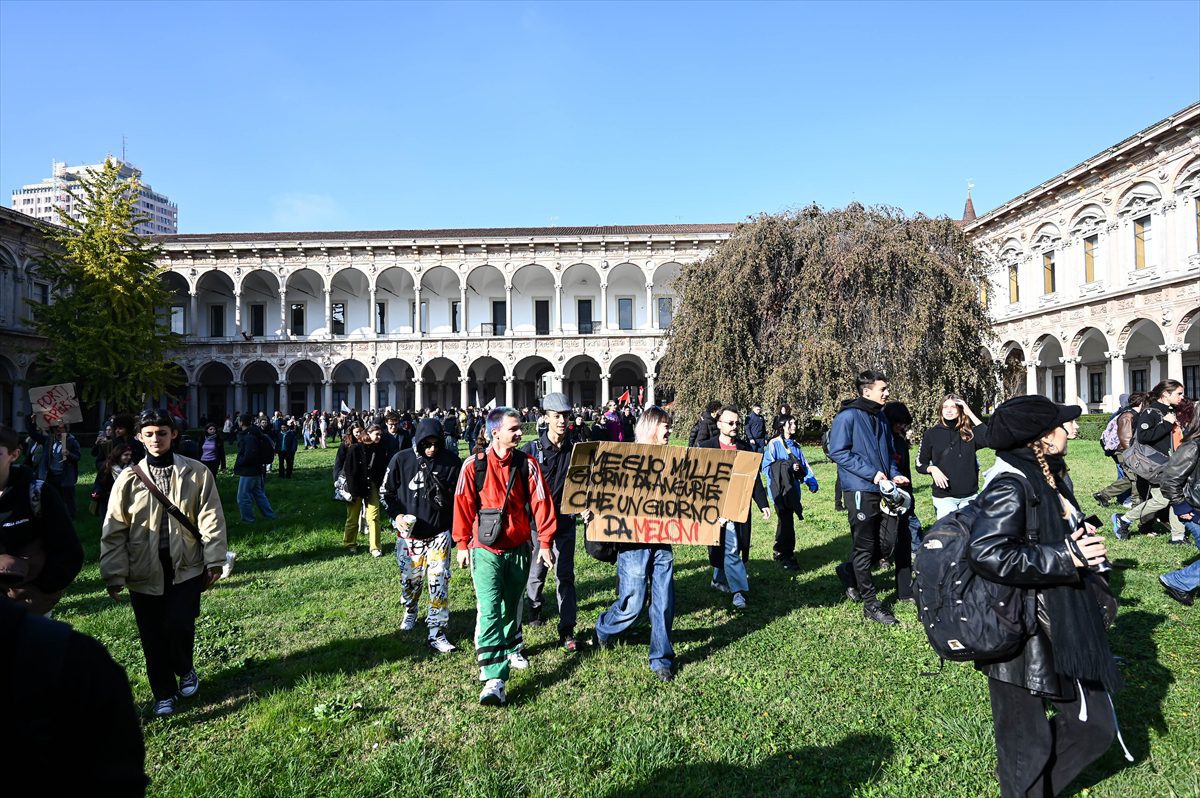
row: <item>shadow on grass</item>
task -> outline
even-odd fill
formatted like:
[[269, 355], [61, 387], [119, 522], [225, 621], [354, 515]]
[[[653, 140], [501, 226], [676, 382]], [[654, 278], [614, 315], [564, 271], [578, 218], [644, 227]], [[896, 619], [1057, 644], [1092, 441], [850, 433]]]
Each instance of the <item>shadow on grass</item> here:
[[854, 795], [862, 785], [868, 784], [893, 755], [894, 746], [890, 737], [877, 734], [855, 734], [844, 738], [833, 746], [810, 746], [774, 755], [757, 765], [750, 767], [717, 762], [685, 764], [658, 769], [640, 783], [618, 788], [604, 794], [608, 798], [640, 798], [650, 795], [695, 796], [699, 798], [715, 798], [719, 796], [801, 796], [808, 798], [841, 798]]

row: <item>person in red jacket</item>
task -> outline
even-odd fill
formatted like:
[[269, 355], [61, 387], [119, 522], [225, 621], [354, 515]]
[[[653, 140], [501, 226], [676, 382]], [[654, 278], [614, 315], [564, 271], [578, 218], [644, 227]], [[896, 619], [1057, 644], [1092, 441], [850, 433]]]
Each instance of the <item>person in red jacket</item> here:
[[[462, 467], [455, 494], [453, 536], [458, 548], [457, 562], [460, 568], [470, 567], [477, 596], [476, 654], [484, 687], [479, 698], [481, 704], [502, 705], [506, 702], [505, 687], [511, 668], [524, 669], [529, 665], [522, 651], [520, 607], [530, 567], [531, 545], [536, 528], [538, 559], [548, 568], [554, 567], [551, 546], [556, 527], [555, 509], [537, 461], [517, 449], [522, 436], [520, 416], [514, 408], [500, 407], [490, 411], [484, 422], [489, 445], [477, 453]], [[487, 510], [500, 511], [496, 538], [485, 543], [494, 514]], [[485, 523], [481, 534], [479, 519]]]

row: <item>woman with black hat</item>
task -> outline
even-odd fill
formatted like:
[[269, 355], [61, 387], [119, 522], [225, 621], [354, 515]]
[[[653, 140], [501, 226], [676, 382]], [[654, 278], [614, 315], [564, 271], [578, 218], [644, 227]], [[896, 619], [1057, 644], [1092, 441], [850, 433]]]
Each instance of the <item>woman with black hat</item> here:
[[[975, 502], [978, 510], [969, 551], [973, 570], [992, 581], [1026, 588], [1033, 631], [1020, 653], [1009, 659], [975, 664], [989, 679], [1001, 795], [1005, 797], [1060, 794], [1085, 767], [1106, 752], [1118, 730], [1110, 696], [1122, 682], [1106, 638], [1106, 628], [1116, 607], [1096, 567], [1105, 564], [1106, 546], [1080, 512], [1063, 460], [1081, 408], [1059, 405], [1042, 396], [1020, 396], [1000, 404], [990, 420], [990, 444], [997, 452], [996, 464], [985, 474], [985, 485]], [[1031, 538], [1027, 510], [1036, 522], [1036, 536]], [[1057, 709], [1052, 720], [1046, 716], [1047, 701]], [[1101, 605], [1109, 603], [1109, 618]]]

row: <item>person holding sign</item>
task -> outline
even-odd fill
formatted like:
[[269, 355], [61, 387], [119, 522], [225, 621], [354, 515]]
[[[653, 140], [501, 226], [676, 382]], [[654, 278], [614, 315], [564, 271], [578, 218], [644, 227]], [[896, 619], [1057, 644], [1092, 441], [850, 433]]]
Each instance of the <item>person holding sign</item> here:
[[548, 568], [554, 565], [551, 546], [556, 527], [554, 507], [537, 461], [517, 449], [522, 436], [520, 414], [511, 407], [497, 407], [487, 414], [484, 427], [490, 443], [462, 467], [455, 494], [453, 536], [458, 548], [457, 562], [460, 568], [470, 567], [477, 597], [476, 656], [484, 686], [478, 699], [482, 705], [506, 704], [505, 684], [512, 666], [522, 670], [529, 666], [522, 650], [520, 607], [530, 568], [530, 548], [535, 528], [539, 546], [537, 559]]
[[819, 486], [815, 475], [807, 463], [799, 444], [795, 439], [797, 423], [793, 416], [781, 416], [776, 436], [765, 447], [761, 468], [761, 473], [767, 478], [768, 492], [775, 506], [777, 526], [773, 557], [785, 570], [798, 571], [799, 566], [795, 558], [795, 540], [794, 521], [804, 517], [799, 484], [804, 483], [811, 492], [816, 492]]
[[68, 432], [66, 423], [60, 421], [52, 424], [49, 434], [43, 434], [34, 426], [30, 426], [29, 436], [42, 447], [42, 456], [38, 463], [37, 476], [60, 495], [69, 517], [74, 520], [76, 512], [75, 491], [78, 479], [78, 464], [81, 458], [81, 448], [76, 438]]
[[[649, 662], [652, 672], [662, 681], [672, 681], [674, 651], [670, 640], [674, 613], [673, 548], [667, 544], [620, 544], [617, 556], [618, 597], [615, 603], [597, 619], [593, 642], [599, 649], [608, 647], [612, 638], [624, 631], [636, 620], [644, 605], [648, 580], [651, 594], [648, 612], [651, 624]], [[635, 442], [644, 444], [668, 445], [671, 426], [670, 418], [666, 411], [656, 405], [645, 409], [635, 428]], [[590, 521], [590, 511], [586, 511], [584, 521]]]
[[[718, 522], [722, 529], [719, 545], [709, 547], [709, 559], [715, 570], [711, 585], [718, 592], [733, 593], [732, 604], [734, 609], [745, 609], [747, 605], [746, 595], [749, 591], [748, 576], [745, 565], [749, 558], [751, 531], [751, 523], [749, 516], [745, 522], [734, 522], [720, 517]], [[698, 448], [717, 448], [728, 451], [753, 451], [746, 441], [738, 437], [740, 425], [740, 413], [734, 406], [725, 406], [719, 410], [715, 419], [718, 431], [717, 437], [699, 442]], [[753, 482], [752, 499], [761, 511], [763, 519], [770, 519], [770, 513], [764, 488], [756, 472]]]

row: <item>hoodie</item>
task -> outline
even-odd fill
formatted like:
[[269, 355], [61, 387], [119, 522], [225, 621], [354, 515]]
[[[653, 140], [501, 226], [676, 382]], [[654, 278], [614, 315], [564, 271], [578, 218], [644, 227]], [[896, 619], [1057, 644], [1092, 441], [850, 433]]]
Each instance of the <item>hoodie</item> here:
[[[412, 538], [427, 539], [449, 530], [452, 523], [455, 487], [462, 464], [459, 457], [445, 449], [443, 427], [437, 419], [424, 419], [417, 426], [414, 447], [404, 449], [393, 456], [387, 466], [381, 491], [381, 502], [388, 516], [394, 520], [401, 515], [413, 515], [417, 519], [407, 536]], [[420, 443], [430, 438], [436, 439], [439, 447], [432, 458], [425, 458]]]
[[848, 404], [834, 418], [829, 437], [829, 456], [838, 466], [843, 490], [879, 493], [879, 488], [873, 481], [875, 474], [881, 472], [891, 479], [900, 474], [893, 452], [892, 432], [886, 418], [881, 415], [882, 405], [860, 396]]

